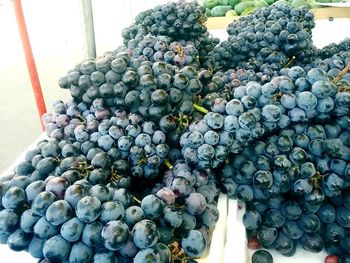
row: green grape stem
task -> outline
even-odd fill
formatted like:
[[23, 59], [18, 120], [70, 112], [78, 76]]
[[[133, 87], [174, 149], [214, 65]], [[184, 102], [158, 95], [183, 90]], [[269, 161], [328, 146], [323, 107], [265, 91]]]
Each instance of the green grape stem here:
[[193, 104], [195, 110], [196, 110], [204, 114], [208, 113], [209, 111], [203, 107], [197, 104]]
[[134, 197], [133, 196], [134, 201], [135, 201], [139, 204], [141, 204], [141, 202], [138, 198]]
[[288, 68], [291, 64], [293, 64], [296, 59], [295, 55], [294, 57], [293, 55], [292, 57], [289, 61], [284, 67], [284, 68]]
[[173, 164], [172, 166], [171, 162], [167, 159], [166, 158], [164, 162], [167, 167], [171, 170], [173, 169]]

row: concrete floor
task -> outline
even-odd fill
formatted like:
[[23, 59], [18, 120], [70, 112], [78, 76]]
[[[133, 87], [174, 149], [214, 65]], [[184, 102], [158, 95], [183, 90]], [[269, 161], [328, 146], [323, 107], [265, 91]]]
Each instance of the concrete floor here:
[[[70, 97], [68, 92], [59, 88], [56, 81], [78, 62], [87, 57], [81, 10], [80, 1], [60, 0], [38, 0], [34, 2], [29, 0], [22, 1], [37, 67], [48, 111], [51, 111], [52, 102], [59, 99], [66, 100]], [[13, 9], [11, 1], [0, 0], [0, 34], [2, 38], [0, 42], [0, 152], [0, 174], [42, 133], [29, 78], [18, 33]], [[133, 1], [119, 1], [108, 0], [102, 2], [98, 1], [93, 1], [97, 55], [101, 55], [105, 51], [110, 50], [121, 44], [120, 31], [130, 24], [134, 15], [144, 6], [153, 6], [152, 1], [146, 0], [140, 5]], [[349, 19], [337, 19], [331, 23], [327, 20], [317, 21], [317, 25], [314, 31], [314, 42], [320, 47], [333, 41], [337, 42], [346, 37], [350, 37]], [[225, 38], [225, 30], [217, 30], [212, 32], [216, 36]]]

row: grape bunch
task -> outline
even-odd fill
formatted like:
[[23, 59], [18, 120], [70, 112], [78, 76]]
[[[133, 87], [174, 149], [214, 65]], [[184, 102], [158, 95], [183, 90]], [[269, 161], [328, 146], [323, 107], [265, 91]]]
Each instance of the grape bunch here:
[[138, 35], [133, 39], [128, 41], [126, 49], [127, 52], [131, 53], [134, 58], [137, 58], [143, 61], [152, 61], [150, 62], [162, 61], [179, 67], [190, 66], [188, 65], [199, 67], [199, 53], [195, 46], [193, 42], [184, 40], [171, 42], [169, 37], [165, 36], [158, 36], [156, 37], [150, 34], [146, 35]]
[[267, 70], [277, 71], [295, 61], [299, 63], [306, 63], [316, 52], [316, 48], [313, 46], [311, 38], [311, 31], [314, 26], [313, 15], [307, 7], [294, 8], [282, 3], [280, 4], [262, 8], [251, 14], [241, 18], [237, 21], [232, 22], [227, 29], [229, 38], [216, 46], [211, 54], [214, 59], [210, 62], [212, 67], [218, 69], [229, 69], [239, 67], [244, 68], [248, 67], [263, 72]]
[[[279, 135], [272, 135], [263, 141], [259, 141], [246, 148], [229, 163], [225, 165], [223, 172], [224, 183], [227, 187], [229, 196], [234, 195], [247, 202], [265, 200], [280, 194], [289, 194], [298, 197], [304, 197], [306, 202], [310, 201], [312, 205], [313, 197], [309, 196], [314, 191], [316, 192], [321, 189], [325, 196], [332, 197], [333, 194], [340, 194], [334, 191], [335, 185], [331, 184], [340, 178], [335, 177], [330, 180], [324, 175], [332, 172], [337, 173], [338, 167], [346, 165], [350, 156], [349, 142], [347, 141], [348, 135], [348, 130], [343, 130], [337, 122], [324, 126], [317, 124], [312, 125], [304, 124], [296, 124], [291, 128], [282, 130]], [[236, 186], [246, 188], [243, 196]]]
[[214, 47], [218, 44], [220, 43], [220, 39], [211, 35], [208, 31], [199, 36], [198, 39], [194, 40], [193, 41], [199, 53], [199, 59], [200, 65], [204, 67], [208, 67], [209, 66], [208, 61], [210, 61], [210, 52], [213, 51]]
[[342, 51], [348, 51], [350, 48], [350, 39], [348, 38], [345, 39], [336, 44], [334, 43], [332, 43], [326, 46], [321, 48], [318, 53], [318, 56], [323, 59], [330, 58], [334, 55], [338, 54]]
[[295, 124], [290, 129], [285, 129], [278, 135], [273, 135], [246, 148], [223, 168], [223, 185], [228, 195], [232, 198], [238, 198], [246, 203], [246, 211], [243, 217], [243, 222], [247, 230], [249, 238], [253, 241], [257, 239], [261, 246], [268, 249], [275, 249], [282, 254], [288, 256], [293, 256], [299, 243], [305, 250], [316, 253], [325, 248], [329, 253], [341, 256], [349, 252], [338, 238], [338, 233], [345, 233], [347, 221], [344, 217], [347, 212], [345, 203], [343, 199], [347, 194], [348, 179], [347, 175], [348, 165], [350, 159], [349, 136], [348, 126], [344, 125], [346, 117], [342, 117], [338, 121], [322, 126], [318, 124]]
[[190, 123], [188, 132], [183, 133], [180, 138], [180, 143], [184, 159], [189, 163], [198, 163], [199, 167], [208, 168], [212, 167], [217, 168], [228, 159], [229, 155], [240, 152], [242, 147], [265, 135], [266, 131], [272, 132], [282, 128], [288, 127], [290, 121], [288, 116], [284, 114], [283, 107], [273, 100], [265, 99], [261, 100], [264, 96], [262, 92], [264, 87], [270, 83], [264, 84], [263, 86], [256, 82], [251, 81], [245, 86], [240, 86], [231, 91], [232, 100], [227, 101], [225, 98], [212, 96], [208, 103], [202, 106], [209, 106], [211, 111], [203, 111], [206, 113], [201, 120], [196, 120]]
[[[158, 37], [167, 37], [171, 42], [178, 41], [183, 42], [192, 41], [199, 53], [199, 57], [186, 56], [188, 60], [200, 61], [200, 65], [208, 65], [208, 60], [211, 58], [209, 54], [220, 41], [219, 39], [212, 36], [207, 30], [205, 23], [207, 19], [204, 8], [195, 1], [181, 1], [178, 3], [171, 2], [142, 12], [136, 16], [134, 24], [124, 29], [122, 33], [124, 44], [128, 46], [130, 42], [138, 41], [138, 37], [149, 34]], [[180, 58], [180, 63], [183, 62], [184, 58]], [[192, 47], [186, 49], [191, 49], [191, 54], [193, 51]]]
[[[338, 86], [345, 85], [349, 84], [347, 83], [350, 79], [350, 75], [346, 70], [342, 73], [341, 73], [345, 67], [349, 64], [350, 60], [350, 52], [344, 50], [334, 54], [327, 58], [323, 59], [320, 57], [311, 62], [311, 63], [304, 66], [304, 70], [309, 70], [313, 68], [319, 68], [326, 72], [330, 80], [338, 82]], [[341, 78], [337, 77], [341, 75]]]
[[156, 121], [166, 114], [180, 114], [189, 115], [194, 111], [192, 99], [202, 91], [202, 84], [198, 76], [196, 66], [185, 66], [180, 69], [173, 65], [163, 62], [142, 61], [138, 59], [131, 58], [127, 52], [116, 53], [112, 53], [101, 58], [97, 58], [95, 61], [87, 60], [83, 62], [65, 76], [60, 79], [59, 83], [61, 88], [69, 89], [75, 102], [83, 102], [89, 106], [94, 106], [97, 114], [102, 115], [101, 118], [110, 113], [109, 108], [125, 110], [132, 113], [136, 113], [149, 120]]
[[0, 243], [16, 251], [27, 251], [41, 262], [86, 262], [161, 263], [194, 262], [208, 251], [212, 233], [219, 218], [217, 203], [220, 192], [245, 203], [244, 223], [248, 239], [248, 247], [254, 249], [264, 248], [253, 253], [252, 262], [274, 262], [268, 250], [273, 249], [286, 256], [293, 256], [299, 246], [308, 251], [317, 253], [324, 249], [329, 254], [324, 262], [346, 262], [350, 257], [350, 172], [350, 63], [349, 39], [317, 49], [313, 46], [311, 30], [316, 26], [312, 14], [307, 7], [293, 8], [283, 3], [260, 9], [231, 23], [227, 28], [228, 40], [220, 41], [210, 35], [205, 26], [205, 9], [196, 2], [181, 1], [157, 6], [138, 14], [133, 24], [122, 31], [123, 45], [96, 58], [87, 58], [58, 80], [59, 87], [70, 91], [72, 98], [65, 102], [58, 100], [53, 103], [53, 112], [42, 115], [47, 137], [26, 153], [23, 161], [17, 164], [12, 173], [0, 179]]
[[[166, 137], [165, 133], [158, 129], [156, 124], [151, 121], [144, 121], [140, 115], [131, 113], [127, 114], [125, 111], [119, 110], [110, 113], [109, 109], [104, 109], [102, 103], [102, 99], [100, 99], [99, 110], [108, 112], [109, 114], [103, 119], [97, 118], [101, 115], [96, 114], [98, 100], [96, 99], [90, 109], [82, 112], [77, 105], [73, 105], [67, 108], [65, 112], [60, 114], [45, 114], [44, 121], [47, 133], [51, 138], [60, 139], [64, 139], [66, 143], [62, 149], [63, 158], [79, 156], [80, 151], [87, 157], [80, 161], [87, 161], [91, 169], [100, 168], [110, 170], [111, 178], [118, 181], [121, 179], [130, 181], [129, 174], [135, 177], [145, 177], [151, 179], [159, 175], [159, 170], [168, 156], [170, 149], [166, 142]], [[75, 107], [75, 117], [70, 114], [70, 107]], [[55, 107], [66, 107], [63, 102], [58, 102]], [[103, 176], [99, 182], [105, 184], [107, 177]], [[81, 103], [83, 105], [87, 108], [87, 104]], [[63, 124], [61, 119], [65, 119]]]
[[[108, 106], [112, 106], [115, 104], [114, 91], [114, 85], [121, 81], [124, 73], [127, 67], [131, 67], [130, 60], [130, 56], [125, 52], [120, 52], [116, 54], [115, 52], [106, 52], [104, 55], [95, 59], [89, 58], [76, 65], [73, 69], [69, 70], [67, 74], [59, 79], [58, 83], [61, 89], [69, 89], [69, 90], [73, 99], [77, 102], [83, 102], [89, 105], [97, 98], [104, 98], [104, 103]], [[132, 75], [129, 78], [124, 80], [128, 83], [133, 81]]]
[[187, 40], [196, 39], [205, 33], [207, 29], [204, 24], [207, 18], [205, 15], [205, 8], [194, 1], [189, 2], [183, 1], [176, 3], [172, 2], [157, 6], [152, 9], [146, 10], [138, 14], [135, 18], [135, 23], [129, 27], [123, 30], [122, 34], [125, 44], [132, 39], [135, 39], [138, 33], [150, 33], [156, 36], [168, 36], [174, 39], [180, 39]]
[[[216, 183], [216, 175], [213, 171], [193, 170], [181, 161], [177, 162], [172, 170], [168, 170], [166, 178], [159, 178], [158, 183], [147, 189], [143, 186], [143, 191], [133, 192], [137, 187], [133, 186], [128, 190], [112, 181], [108, 183], [97, 183], [81, 169], [82, 161], [79, 167], [65, 163], [70, 157], [60, 160], [62, 154], [58, 147], [54, 150], [55, 140], [50, 141], [40, 141], [37, 148], [27, 153], [23, 162], [16, 167], [15, 174], [3, 179], [0, 184], [1, 194], [1, 206], [0, 217], [1, 243], [7, 243], [10, 248], [16, 251], [26, 250], [35, 258], [47, 260], [51, 262], [106, 262], [106, 260], [125, 260], [125, 262], [145, 262], [152, 256], [160, 262], [170, 262], [171, 258], [181, 261], [188, 257], [195, 258], [199, 257], [205, 252], [210, 241], [210, 233], [218, 218], [218, 211], [216, 207], [216, 198], [219, 193]], [[99, 168], [99, 176], [108, 171], [104, 168]]]
[[[330, 120], [334, 116], [347, 116], [349, 107], [347, 96], [349, 95], [347, 91], [350, 83], [344, 79], [341, 81], [334, 82], [334, 77], [328, 75], [327, 72], [318, 67], [305, 71], [299, 66], [295, 66], [286, 71], [286, 75], [279, 76], [272, 79], [270, 83], [264, 84], [263, 95], [260, 101], [269, 101], [268, 96], [282, 106], [282, 110], [288, 117], [291, 122], [313, 122], [324, 123]], [[276, 90], [276, 94], [274, 96], [272, 90]]]
[[224, 72], [218, 71], [213, 74], [208, 70], [201, 70], [199, 75], [201, 80], [203, 84], [203, 91], [205, 95], [203, 95], [203, 99], [200, 101], [201, 105], [207, 109], [211, 109], [211, 105], [214, 104], [215, 99], [224, 99], [228, 101], [235, 98], [234, 89], [241, 90], [247, 85], [254, 83], [261, 85], [265, 84], [271, 81], [272, 78], [278, 76], [275, 72], [272, 71], [263, 73], [261, 72], [256, 72], [251, 69], [239, 69], [237, 70], [231, 69]]

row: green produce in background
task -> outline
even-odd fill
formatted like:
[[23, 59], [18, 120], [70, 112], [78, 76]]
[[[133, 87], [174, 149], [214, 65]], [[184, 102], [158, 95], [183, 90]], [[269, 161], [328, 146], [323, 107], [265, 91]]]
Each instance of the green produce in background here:
[[[310, 9], [320, 8], [327, 7], [325, 6], [321, 6], [318, 4], [316, 4], [320, 1], [316, 0], [305, 0], [305, 1], [307, 5]], [[342, 1], [344, 0], [340, 0], [338, 1]]]
[[257, 0], [256, 2], [255, 0], [254, 7], [257, 8], [267, 7], [270, 5], [264, 0]]
[[219, 5], [220, 5], [220, 1], [218, 0], [205, 0], [204, 2], [204, 6], [209, 9], [211, 9]]
[[303, 6], [307, 6], [312, 9], [313, 8], [318, 8], [322, 7], [318, 5], [317, 2], [323, 3], [328, 2], [341, 2], [344, 0], [201, 0], [202, 4], [206, 7], [206, 15], [209, 17], [220, 17], [227, 16], [225, 17], [243, 16], [247, 15], [251, 13], [258, 8], [267, 7], [271, 5], [278, 5], [282, 3], [290, 6], [296, 8]]
[[276, 6], [280, 4], [285, 4], [289, 6], [290, 6], [290, 3], [287, 1], [283, 0], [279, 0], [275, 2], [271, 5], [276, 5]]
[[226, 12], [225, 17], [233, 17], [238, 16], [237, 12], [233, 10], [230, 10]]
[[270, 5], [271, 5], [276, 1], [274, 0], [266, 0], [266, 2]]
[[206, 14], [209, 18], [210, 17], [212, 16], [211, 11], [209, 8], [206, 8]]
[[309, 8], [312, 8], [310, 9], [315, 8], [319, 7], [316, 2], [315, 0], [306, 0], [308, 4]]
[[291, 5], [294, 9], [295, 8], [302, 6], [306, 6], [304, 5], [308, 6], [308, 3], [304, 0], [293, 0], [291, 1]]
[[235, 5], [234, 9], [240, 16], [241, 14], [246, 8], [250, 7], [254, 7], [254, 1], [243, 1], [245, 2], [241, 2], [236, 5]]
[[238, 0], [229, 0], [229, 4], [233, 7], [241, 1]]
[[218, 6], [214, 7], [211, 11], [212, 16], [221, 17], [225, 16], [226, 12], [232, 9], [231, 5], [228, 5], [224, 6]]
[[241, 16], [244, 16], [250, 14], [255, 10], [258, 8], [255, 7], [248, 7], [245, 9], [244, 10], [241, 14]]
[[229, 0], [219, 0], [219, 2], [221, 6], [225, 6], [230, 5], [229, 1], [230, 2]]

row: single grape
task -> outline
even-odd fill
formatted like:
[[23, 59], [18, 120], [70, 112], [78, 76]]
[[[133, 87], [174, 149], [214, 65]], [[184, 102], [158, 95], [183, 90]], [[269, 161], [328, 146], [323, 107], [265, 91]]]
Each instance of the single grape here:
[[205, 251], [207, 247], [207, 243], [206, 240], [200, 231], [196, 230], [190, 230], [187, 235], [184, 236], [181, 242], [182, 247], [187, 255], [191, 257], [198, 258], [202, 256]]
[[264, 250], [259, 250], [255, 252], [254, 253], [252, 257], [252, 263], [273, 263], [273, 258], [271, 254], [268, 251]]
[[136, 246], [142, 249], [142, 248], [146, 248], [154, 246], [157, 242], [159, 237], [159, 233], [156, 225], [153, 221], [147, 220], [142, 220], [135, 224], [132, 230], [133, 240]]

